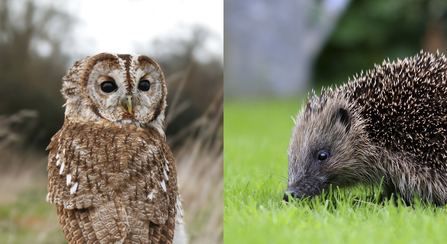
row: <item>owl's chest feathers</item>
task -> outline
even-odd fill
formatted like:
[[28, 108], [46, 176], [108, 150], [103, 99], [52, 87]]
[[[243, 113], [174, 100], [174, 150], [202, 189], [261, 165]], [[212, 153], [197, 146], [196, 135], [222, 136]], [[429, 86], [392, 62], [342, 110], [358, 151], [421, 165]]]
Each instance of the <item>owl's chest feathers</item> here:
[[[132, 124], [126, 124], [118, 125], [111, 123], [87, 123], [83, 124], [77, 123], [66, 123], [57, 135], [53, 139], [49, 147], [50, 154], [54, 154], [56, 165], [59, 169], [59, 175], [66, 178], [67, 186], [74, 186], [72, 182], [77, 182], [81, 181], [93, 188], [104, 187], [104, 184], [117, 192], [126, 187], [137, 184], [140, 182], [147, 182], [148, 178], [153, 180], [155, 185], [162, 181], [159, 176], [169, 172], [169, 165], [164, 165], [166, 161], [165, 156], [165, 139], [154, 128], [142, 128]], [[71, 192], [76, 192], [78, 189], [71, 188]], [[102, 185], [97, 183], [102, 181]]]

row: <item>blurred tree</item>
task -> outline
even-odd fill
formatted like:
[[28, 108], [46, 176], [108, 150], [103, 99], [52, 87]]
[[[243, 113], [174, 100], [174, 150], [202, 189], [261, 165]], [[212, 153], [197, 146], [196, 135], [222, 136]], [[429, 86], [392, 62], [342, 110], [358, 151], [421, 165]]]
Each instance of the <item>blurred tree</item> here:
[[446, 51], [447, 17], [447, 0], [377, 0], [373, 1], [363, 0], [355, 0], [350, 6], [336, 28], [322, 53], [318, 59], [315, 72], [315, 82], [314, 87], [318, 89], [323, 85], [327, 85], [335, 83], [341, 84], [347, 81], [347, 76], [351, 77], [356, 73], [374, 68], [374, 63], [381, 64], [384, 59], [394, 60], [398, 58], [402, 59], [417, 54], [422, 48], [426, 51], [434, 52], [438, 49], [442, 52]]
[[47, 146], [51, 137], [61, 126], [63, 122], [63, 109], [61, 108], [63, 101], [59, 91], [61, 87], [61, 77], [66, 73], [68, 58], [61, 50], [62, 44], [67, 39], [67, 34], [73, 22], [72, 18], [67, 14], [51, 6], [37, 6], [35, 1], [22, 1], [0, 0], [0, 114], [11, 114], [23, 109], [30, 109], [37, 110], [39, 115], [37, 130], [29, 135], [29, 142], [41, 149]]
[[[212, 33], [206, 28], [199, 26], [192, 27], [189, 34], [183, 37], [177, 36], [174, 38], [166, 38], [155, 40], [151, 45], [153, 51], [151, 55], [160, 65], [166, 77], [168, 88], [168, 102], [166, 123], [167, 125], [167, 134], [168, 138], [187, 128], [194, 130], [193, 122], [201, 117], [223, 89], [223, 75], [222, 58], [217, 56], [209, 58], [205, 60], [198, 58], [199, 53], [204, 51], [204, 45], [208, 38], [213, 38]], [[177, 139], [173, 143], [181, 141]], [[177, 135], [176, 138], [182, 138]]]

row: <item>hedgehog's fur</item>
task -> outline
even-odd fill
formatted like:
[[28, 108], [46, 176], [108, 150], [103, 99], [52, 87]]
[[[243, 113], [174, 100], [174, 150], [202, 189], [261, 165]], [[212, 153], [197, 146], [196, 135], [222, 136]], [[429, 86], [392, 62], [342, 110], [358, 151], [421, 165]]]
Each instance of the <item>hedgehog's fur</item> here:
[[[297, 117], [288, 152], [289, 162], [289, 176], [287, 192], [297, 198], [319, 195], [323, 190], [328, 190], [330, 185], [342, 187], [359, 184], [380, 186], [381, 182], [385, 195], [398, 194], [407, 202], [411, 202], [416, 195], [438, 205], [445, 205], [447, 201], [447, 90], [447, 60], [444, 55], [424, 53], [421, 51], [420, 55], [395, 62], [384, 62], [365, 74], [334, 90], [330, 89], [323, 90], [321, 95], [308, 97], [306, 105]], [[324, 160], [318, 160], [319, 152], [326, 152], [329, 156]]]

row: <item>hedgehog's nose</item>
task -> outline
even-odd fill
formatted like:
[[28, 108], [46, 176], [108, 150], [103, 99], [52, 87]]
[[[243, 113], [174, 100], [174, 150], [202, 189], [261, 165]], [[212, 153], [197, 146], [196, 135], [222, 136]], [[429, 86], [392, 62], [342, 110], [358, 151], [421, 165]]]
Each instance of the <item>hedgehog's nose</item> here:
[[[289, 201], [289, 198], [287, 192], [284, 194], [283, 200], [287, 202]], [[294, 191], [290, 191], [290, 193], [291, 197], [297, 198], [296, 197], [296, 193]]]

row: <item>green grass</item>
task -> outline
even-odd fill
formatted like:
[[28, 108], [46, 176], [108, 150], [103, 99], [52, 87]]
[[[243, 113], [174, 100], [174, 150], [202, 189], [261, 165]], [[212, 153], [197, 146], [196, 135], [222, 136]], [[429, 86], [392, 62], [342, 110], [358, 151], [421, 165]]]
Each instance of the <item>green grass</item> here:
[[57, 244], [67, 243], [64, 238], [57, 219], [56, 210], [54, 204], [50, 204], [45, 201], [46, 191], [45, 185], [38, 185], [23, 192], [17, 200], [13, 202], [5, 204], [0, 204], [0, 243], [10, 244], [29, 243], [59, 243]]
[[289, 101], [235, 102], [226, 102], [224, 114], [224, 243], [231, 243], [406, 243], [444, 243], [447, 238], [447, 212], [445, 207], [437, 208], [430, 205], [415, 204], [410, 206], [388, 202], [379, 202], [366, 196], [372, 194], [361, 189], [336, 190], [328, 195], [309, 200], [287, 204], [281, 200], [287, 183], [287, 149], [293, 125], [292, 116], [296, 115], [301, 106], [300, 101]]

